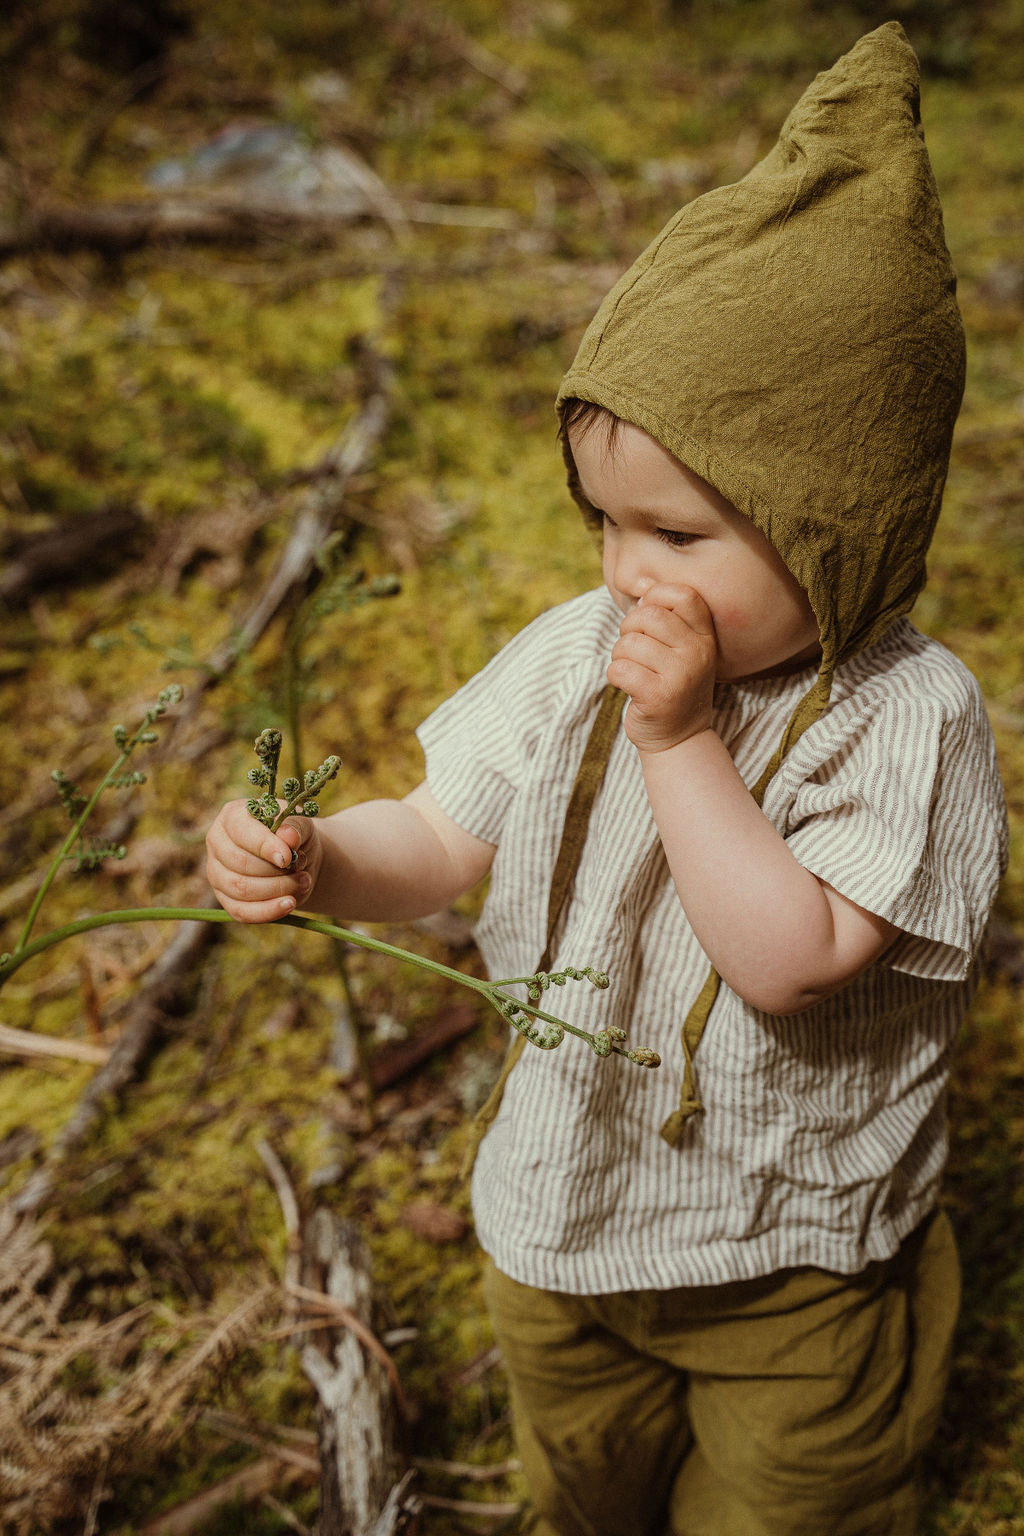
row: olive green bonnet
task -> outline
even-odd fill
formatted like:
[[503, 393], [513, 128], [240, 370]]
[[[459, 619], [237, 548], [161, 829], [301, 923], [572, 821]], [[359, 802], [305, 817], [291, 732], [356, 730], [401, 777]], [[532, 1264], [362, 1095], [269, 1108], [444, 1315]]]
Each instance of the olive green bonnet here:
[[[939, 200], [920, 124], [918, 61], [899, 23], [890, 22], [865, 36], [829, 70], [818, 75], [788, 115], [774, 147], [740, 182], [709, 191], [681, 209], [608, 293], [558, 391], [558, 407], [574, 397], [592, 402], [643, 428], [742, 511], [767, 536], [809, 595], [821, 633], [823, 698], [835, 665], [869, 644], [911, 606], [925, 579], [925, 556], [938, 514], [964, 375], [964, 341]], [[567, 452], [571, 489], [585, 511], [588, 507]]]

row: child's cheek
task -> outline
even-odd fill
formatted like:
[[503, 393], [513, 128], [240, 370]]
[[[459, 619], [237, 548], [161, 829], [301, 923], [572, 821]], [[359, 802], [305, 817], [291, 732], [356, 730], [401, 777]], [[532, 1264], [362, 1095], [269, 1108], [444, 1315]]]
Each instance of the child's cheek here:
[[712, 617], [717, 634], [721, 637], [743, 633], [749, 626], [747, 613], [743, 608], [727, 603], [716, 602], [710, 605]]

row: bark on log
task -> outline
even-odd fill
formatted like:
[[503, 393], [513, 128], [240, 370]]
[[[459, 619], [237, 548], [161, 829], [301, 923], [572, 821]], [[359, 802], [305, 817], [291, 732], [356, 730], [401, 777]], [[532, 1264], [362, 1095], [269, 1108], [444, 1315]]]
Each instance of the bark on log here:
[[[318, 1395], [321, 1469], [320, 1536], [388, 1536], [409, 1530], [414, 1513], [406, 1498], [396, 1495], [400, 1463], [395, 1444], [395, 1411], [386, 1371], [349, 1330], [326, 1330], [318, 1340], [305, 1345], [301, 1355], [302, 1366]], [[305, 1238], [304, 1283], [310, 1289], [327, 1294], [351, 1312], [368, 1327], [372, 1326], [372, 1281], [369, 1254], [356, 1226], [319, 1207], [309, 1222]]]

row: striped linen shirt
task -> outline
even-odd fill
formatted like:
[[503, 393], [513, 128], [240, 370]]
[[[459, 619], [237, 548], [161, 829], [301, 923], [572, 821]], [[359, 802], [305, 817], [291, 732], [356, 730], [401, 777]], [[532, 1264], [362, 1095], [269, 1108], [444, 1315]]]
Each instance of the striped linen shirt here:
[[[762, 1014], [722, 984], [694, 1062], [704, 1113], [692, 1117], [675, 1149], [658, 1132], [677, 1101], [683, 1069], [680, 1026], [710, 968], [678, 901], [646, 796], [638, 755], [620, 727], [594, 809], [575, 884], [557, 935], [552, 967], [598, 965], [612, 977], [606, 993], [579, 981], [545, 997], [549, 1011], [592, 1031], [615, 1024], [662, 1055], [661, 1069], [644, 1071], [618, 1056], [602, 1059], [570, 1034], [554, 1052], [527, 1048], [508, 1080], [499, 1115], [480, 1147], [472, 1184], [478, 1238], [501, 1270], [523, 1283], [578, 1294], [727, 1282], [808, 1264], [847, 1274], [891, 1253], [935, 1203], [947, 1148], [945, 1097], [952, 1042], [973, 990], [973, 964], [1006, 857], [1005, 809], [988, 722], [976, 681], [957, 659], [903, 619], [836, 673], [829, 709], [799, 740], [770, 784], [762, 808], [802, 864], [856, 903], [896, 924], [901, 934], [886, 955], [838, 993], [797, 1016]], [[498, 847], [477, 938], [492, 979], [530, 974], [544, 947], [548, 890], [568, 800], [622, 617], [602, 587], [553, 609], [533, 622], [419, 728], [430, 790], [455, 823]], [[797, 675], [717, 686], [714, 723], [746, 783], [754, 784], [815, 673], [813, 666]]]

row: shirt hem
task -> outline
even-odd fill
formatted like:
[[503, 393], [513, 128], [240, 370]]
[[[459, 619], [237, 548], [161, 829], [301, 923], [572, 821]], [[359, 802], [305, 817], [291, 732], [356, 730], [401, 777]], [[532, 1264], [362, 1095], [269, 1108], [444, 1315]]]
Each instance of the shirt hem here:
[[621, 1252], [606, 1256], [587, 1248], [577, 1255], [537, 1251], [527, 1252], [477, 1231], [481, 1246], [501, 1272], [519, 1283], [538, 1289], [573, 1295], [598, 1295], [637, 1291], [694, 1288], [759, 1279], [788, 1270], [810, 1268], [850, 1276], [860, 1273], [869, 1263], [887, 1260], [938, 1204], [938, 1186], [905, 1207], [881, 1229], [874, 1229], [865, 1243], [850, 1236], [811, 1230], [800, 1235], [777, 1227], [756, 1237], [716, 1242], [643, 1254], [636, 1263], [624, 1263]]

